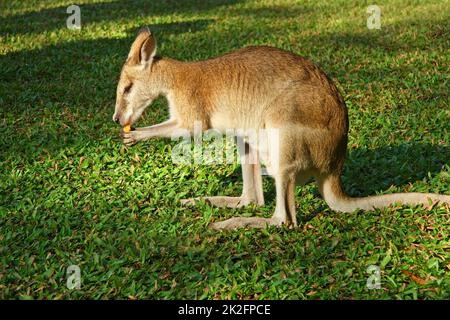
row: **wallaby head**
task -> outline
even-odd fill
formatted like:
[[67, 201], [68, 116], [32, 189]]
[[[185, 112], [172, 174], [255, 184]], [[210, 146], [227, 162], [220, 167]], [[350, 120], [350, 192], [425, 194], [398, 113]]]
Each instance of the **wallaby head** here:
[[115, 110], [112, 120], [123, 125], [132, 125], [142, 114], [145, 109], [160, 93], [160, 87], [157, 78], [152, 71], [152, 65], [155, 60], [156, 48], [156, 41], [153, 35], [148, 28], [142, 28], [131, 46], [128, 57], [123, 66], [117, 88]]

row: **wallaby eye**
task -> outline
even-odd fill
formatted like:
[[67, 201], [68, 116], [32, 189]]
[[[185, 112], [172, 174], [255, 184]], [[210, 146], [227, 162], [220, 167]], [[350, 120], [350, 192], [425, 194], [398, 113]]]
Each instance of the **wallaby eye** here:
[[124, 94], [130, 93], [128, 92], [130, 91], [133, 84], [131, 82], [130, 84], [126, 86], [124, 90]]

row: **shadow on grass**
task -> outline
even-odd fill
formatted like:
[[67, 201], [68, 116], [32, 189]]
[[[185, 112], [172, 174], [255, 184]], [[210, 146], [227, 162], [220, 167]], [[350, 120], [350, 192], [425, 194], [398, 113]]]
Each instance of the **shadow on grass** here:
[[313, 13], [313, 8], [303, 5], [291, 5], [273, 5], [254, 8], [232, 8], [229, 12], [233, 14], [233, 15], [245, 17], [264, 18], [280, 19], [287, 18], [301, 18], [304, 16], [306, 17], [307, 14]]
[[[177, 13], [179, 14], [188, 13], [200, 13], [215, 8], [226, 5], [228, 6], [236, 3], [240, 0], [231, 0], [179, 1], [171, 0], [159, 1], [133, 0], [131, 1], [116, 1], [79, 5], [81, 13], [81, 22], [82, 26], [100, 22], [115, 21], [132, 18], [143, 18], [155, 16], [155, 17]], [[34, 11], [22, 14], [0, 17], [0, 35], [8, 35], [39, 33], [66, 28], [66, 20], [71, 15], [66, 12], [68, 6], [62, 6], [54, 8]]]
[[387, 189], [391, 186], [402, 186], [428, 178], [428, 173], [433, 175], [442, 171], [444, 166], [450, 164], [450, 146], [423, 144], [414, 141], [413, 143], [406, 143], [395, 146], [387, 146], [382, 148], [372, 149], [361, 148], [350, 151], [346, 164], [343, 176], [343, 184], [348, 193], [353, 196], [364, 196], [371, 195], [376, 191], [383, 191]]
[[[2, 97], [7, 104], [19, 102], [26, 107], [36, 103], [42, 104], [60, 102], [70, 105], [78, 104], [81, 106], [92, 105], [90, 98], [99, 97], [112, 97], [115, 93], [115, 89], [120, 71], [127, 55], [132, 42], [136, 36], [138, 29], [132, 29], [127, 31], [128, 37], [118, 39], [100, 38], [102, 39], [77, 41], [48, 46], [40, 49], [16, 52], [5, 55], [0, 62], [2, 73], [2, 81], [0, 88], [13, 86], [15, 90], [5, 88]], [[155, 33], [157, 37], [199, 31], [207, 27], [213, 20], [202, 19], [193, 21], [147, 25]], [[14, 111], [21, 111], [19, 107]]]

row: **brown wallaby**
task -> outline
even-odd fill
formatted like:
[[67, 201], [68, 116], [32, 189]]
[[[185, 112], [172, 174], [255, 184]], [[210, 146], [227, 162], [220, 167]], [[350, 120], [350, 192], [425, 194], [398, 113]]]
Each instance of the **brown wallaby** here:
[[[231, 229], [239, 227], [265, 227], [269, 225], [297, 225], [295, 206], [295, 185], [307, 182], [311, 177], [315, 178], [321, 194], [332, 210], [350, 212], [358, 209], [367, 210], [386, 207], [395, 203], [416, 205], [429, 203], [429, 201], [450, 204], [450, 196], [425, 193], [402, 193], [356, 198], [348, 196], [342, 189], [341, 178], [346, 152], [348, 129], [348, 118], [346, 105], [336, 87], [323, 71], [309, 60], [289, 52], [267, 46], [255, 46], [242, 49], [209, 60], [194, 62], [183, 62], [168, 58], [156, 57], [156, 40], [147, 28], [141, 30], [132, 45], [127, 59], [122, 69], [117, 89], [117, 96], [113, 120], [123, 126], [133, 125], [147, 107], [157, 97], [161, 95], [167, 98], [170, 112], [169, 120], [153, 126], [133, 129], [129, 132], [122, 131], [123, 143], [128, 146], [147, 139], [159, 137], [173, 138], [178, 129], [193, 130], [194, 121], [200, 122], [203, 130], [214, 128], [222, 132], [226, 129], [276, 129], [278, 133], [277, 151], [269, 144], [266, 153], [257, 152], [262, 163], [270, 163], [276, 156], [277, 170], [267, 169], [276, 181], [276, 207], [274, 215], [270, 218], [247, 217], [233, 218], [210, 225], [216, 229]], [[264, 205], [260, 161], [249, 163], [244, 160], [254, 146], [246, 142], [244, 137], [237, 137], [245, 142], [238, 145], [242, 161], [243, 191], [241, 197], [204, 197], [206, 201], [216, 206], [239, 207], [252, 203]], [[181, 201], [185, 204], [195, 204], [196, 198]]]

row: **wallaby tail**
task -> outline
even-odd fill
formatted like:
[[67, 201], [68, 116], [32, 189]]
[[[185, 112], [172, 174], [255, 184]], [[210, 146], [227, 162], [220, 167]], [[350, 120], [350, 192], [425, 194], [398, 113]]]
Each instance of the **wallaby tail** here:
[[334, 175], [330, 175], [322, 179], [318, 179], [318, 184], [320, 192], [330, 208], [336, 211], [347, 212], [352, 212], [357, 209], [366, 210], [372, 210], [376, 208], [383, 208], [395, 203], [415, 205], [429, 205], [431, 203], [437, 202], [450, 205], [450, 196], [430, 193], [399, 193], [375, 196], [361, 197], [350, 197], [343, 191], [340, 176]]

